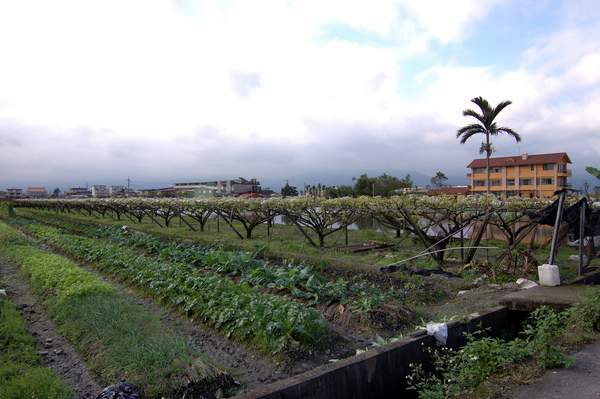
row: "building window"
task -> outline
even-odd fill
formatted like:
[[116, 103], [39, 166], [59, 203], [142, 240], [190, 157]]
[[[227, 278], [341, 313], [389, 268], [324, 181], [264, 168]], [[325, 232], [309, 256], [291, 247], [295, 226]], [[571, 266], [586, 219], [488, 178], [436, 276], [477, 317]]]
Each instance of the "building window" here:
[[501, 167], [491, 167], [490, 169], [490, 173], [496, 173], [501, 172]]
[[515, 179], [507, 179], [507, 186], [514, 186], [515, 184]]
[[538, 180], [538, 184], [543, 185], [554, 185], [554, 179], [552, 178], [541, 178], [539, 179]]
[[500, 180], [491, 180], [490, 182], [490, 186], [500, 186], [502, 185], [502, 181]]
[[486, 168], [475, 168], [474, 171], [475, 174], [480, 173], [486, 173]]
[[535, 165], [531, 165], [531, 171], [534, 171], [535, 169]]
[[533, 185], [533, 179], [520, 179], [520, 185], [522, 186]]
[[543, 166], [543, 170], [552, 170], [552, 172], [555, 168], [555, 164], [544, 164]]
[[479, 187], [484, 186], [486, 185], [486, 181], [475, 181], [474, 184], [475, 187]]
[[515, 195], [515, 191], [507, 191], [506, 193], [506, 197], [508, 198], [516, 196]]

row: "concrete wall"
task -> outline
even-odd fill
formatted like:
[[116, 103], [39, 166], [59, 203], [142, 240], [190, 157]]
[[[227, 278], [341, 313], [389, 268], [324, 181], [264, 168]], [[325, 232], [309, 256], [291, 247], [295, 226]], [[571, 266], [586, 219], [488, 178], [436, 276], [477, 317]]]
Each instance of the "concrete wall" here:
[[[322, 366], [291, 378], [274, 383], [235, 397], [237, 399], [286, 399], [307, 398], [316, 399], [379, 398], [417, 398], [416, 392], [406, 390], [406, 377], [412, 373], [411, 363], [428, 365], [429, 361], [428, 348], [438, 348], [437, 340], [432, 336], [427, 335], [426, 330], [420, 330], [397, 342], [378, 348], [371, 349], [359, 355]], [[522, 315], [514, 315], [505, 307], [497, 307], [480, 314], [474, 314], [467, 320], [448, 323], [448, 335], [447, 346], [455, 348], [466, 345], [465, 332], [474, 332], [482, 328], [486, 330], [487, 336], [496, 336], [503, 330], [515, 334], [518, 330]]]

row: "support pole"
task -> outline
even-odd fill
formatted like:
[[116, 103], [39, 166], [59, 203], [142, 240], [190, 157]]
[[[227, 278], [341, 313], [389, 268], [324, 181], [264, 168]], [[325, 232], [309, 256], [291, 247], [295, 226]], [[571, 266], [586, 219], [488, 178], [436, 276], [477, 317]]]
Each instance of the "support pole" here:
[[578, 276], [582, 276], [584, 268], [583, 265], [584, 243], [585, 239], [584, 235], [585, 227], [585, 220], [587, 201], [582, 201], [582, 205], [580, 211], [580, 219], [579, 242], [579, 263]]
[[562, 216], [564, 201], [566, 195], [566, 191], [567, 190], [563, 189], [560, 194], [559, 203], [557, 211], [557, 215], [555, 224], [554, 228], [554, 232], [552, 240], [551, 251], [549, 263], [550, 265], [554, 265], [554, 262], [560, 227], [562, 220]]

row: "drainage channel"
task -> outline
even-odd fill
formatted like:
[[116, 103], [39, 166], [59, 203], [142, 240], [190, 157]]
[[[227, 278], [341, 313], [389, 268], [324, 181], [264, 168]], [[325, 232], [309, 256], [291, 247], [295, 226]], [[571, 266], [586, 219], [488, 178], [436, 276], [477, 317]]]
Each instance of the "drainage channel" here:
[[[406, 377], [412, 373], [411, 363], [426, 365], [430, 363], [429, 349], [439, 349], [442, 345], [434, 335], [429, 335], [428, 330], [420, 330], [398, 341], [315, 369], [234, 397], [235, 399], [330, 399], [395, 398], [416, 398], [418, 393], [405, 389], [408, 387]], [[519, 332], [521, 323], [529, 316], [530, 312], [543, 305], [547, 305], [561, 311], [578, 301], [582, 292], [591, 284], [600, 284], [600, 272], [594, 275], [555, 287], [540, 286], [527, 290], [519, 291], [501, 299], [499, 306], [447, 324], [447, 340], [444, 346], [450, 348], [459, 348], [467, 344], [465, 334], [483, 330], [487, 336], [496, 337], [503, 333], [515, 335]]]

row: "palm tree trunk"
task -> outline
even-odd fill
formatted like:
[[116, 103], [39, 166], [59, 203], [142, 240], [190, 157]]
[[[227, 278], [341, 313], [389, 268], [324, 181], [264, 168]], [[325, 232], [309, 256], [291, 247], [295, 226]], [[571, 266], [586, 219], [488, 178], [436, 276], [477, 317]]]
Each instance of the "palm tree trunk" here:
[[489, 132], [486, 132], [486, 165], [487, 179], [486, 183], [487, 193], [489, 196], [490, 192], [490, 166], [489, 162], [490, 156]]

